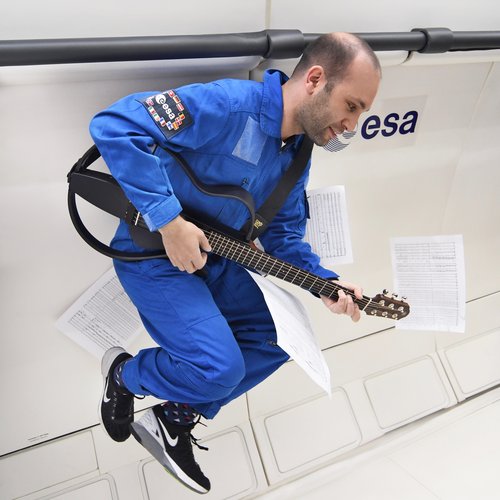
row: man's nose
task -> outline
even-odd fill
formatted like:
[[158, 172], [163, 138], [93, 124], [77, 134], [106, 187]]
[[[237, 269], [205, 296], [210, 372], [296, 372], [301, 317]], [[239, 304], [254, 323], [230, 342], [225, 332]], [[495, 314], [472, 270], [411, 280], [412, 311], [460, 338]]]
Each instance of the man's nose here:
[[357, 120], [355, 121], [351, 119], [347, 119], [342, 122], [343, 131], [341, 132], [353, 132], [355, 129], [357, 124]]
[[354, 116], [351, 116], [347, 117], [342, 121], [343, 131], [354, 132], [356, 129], [359, 120], [360, 114], [361, 113], [359, 113]]

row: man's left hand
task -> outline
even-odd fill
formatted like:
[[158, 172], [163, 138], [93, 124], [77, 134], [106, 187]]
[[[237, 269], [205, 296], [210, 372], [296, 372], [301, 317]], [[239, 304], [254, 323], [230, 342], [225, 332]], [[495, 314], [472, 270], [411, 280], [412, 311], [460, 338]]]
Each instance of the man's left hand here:
[[[359, 321], [360, 317], [360, 311], [358, 305], [353, 300], [351, 296], [346, 294], [343, 290], [339, 290], [338, 295], [338, 300], [336, 301], [330, 298], [321, 295], [321, 299], [328, 309], [334, 313], [339, 314], [344, 314], [350, 317], [355, 322]], [[355, 297], [358, 299], [363, 299], [363, 290], [359, 286], [350, 283], [337, 281], [336, 283], [354, 292]]]

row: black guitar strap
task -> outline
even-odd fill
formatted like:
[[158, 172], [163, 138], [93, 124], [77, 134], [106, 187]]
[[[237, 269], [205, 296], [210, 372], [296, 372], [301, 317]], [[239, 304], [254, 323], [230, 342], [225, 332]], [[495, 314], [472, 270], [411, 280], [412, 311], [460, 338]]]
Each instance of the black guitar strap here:
[[[90, 246], [107, 256], [125, 260], [140, 260], [146, 258], [154, 258], [164, 254], [160, 233], [149, 231], [142, 216], [127, 198], [116, 181], [111, 175], [86, 169], [102, 155], [94, 144], [75, 164], [68, 174], [68, 205], [71, 218], [76, 230]], [[283, 204], [286, 198], [304, 171], [310, 156], [314, 144], [305, 136], [298, 153], [271, 194], [256, 213], [253, 199], [249, 192], [238, 186], [228, 185], [208, 185], [199, 180], [182, 156], [168, 149], [164, 148], [178, 163], [198, 190], [208, 195], [236, 199], [244, 204], [251, 215], [237, 235], [229, 228], [218, 228], [232, 235], [250, 242], [265, 230]], [[97, 207], [124, 220], [129, 224], [131, 236], [138, 245], [155, 251], [147, 254], [124, 252], [120, 252], [99, 242], [85, 227], [79, 216], [75, 199], [76, 194]], [[196, 217], [191, 214], [191, 220], [196, 221]]]
[[[256, 239], [269, 225], [284, 203], [287, 197], [303, 173], [310, 158], [313, 146], [313, 142], [305, 135], [299, 150], [284, 174], [275, 188], [258, 210], [253, 221], [253, 226], [251, 240]], [[249, 219], [243, 227], [246, 228], [252, 223]]]

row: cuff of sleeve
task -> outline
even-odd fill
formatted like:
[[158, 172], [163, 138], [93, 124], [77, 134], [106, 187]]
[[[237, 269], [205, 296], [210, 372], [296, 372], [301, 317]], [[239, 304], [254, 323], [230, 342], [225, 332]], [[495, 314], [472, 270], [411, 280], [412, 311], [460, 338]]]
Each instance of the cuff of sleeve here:
[[175, 218], [182, 212], [182, 208], [179, 202], [175, 196], [171, 195], [164, 200], [164, 201], [148, 212], [142, 214], [143, 217], [150, 231], [156, 231]]

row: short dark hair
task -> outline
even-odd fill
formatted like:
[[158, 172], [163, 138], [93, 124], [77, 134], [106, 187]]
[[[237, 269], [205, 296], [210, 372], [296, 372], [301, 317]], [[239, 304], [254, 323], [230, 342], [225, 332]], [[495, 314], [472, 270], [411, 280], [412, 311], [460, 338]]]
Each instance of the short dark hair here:
[[345, 34], [329, 33], [320, 36], [307, 45], [300, 60], [294, 70], [292, 76], [302, 74], [309, 68], [314, 65], [319, 65], [323, 67], [327, 79], [326, 90], [330, 91], [333, 86], [345, 78], [352, 62], [361, 53], [367, 55], [376, 70], [381, 73], [380, 62], [372, 49], [367, 42], [355, 35], [351, 34]]

